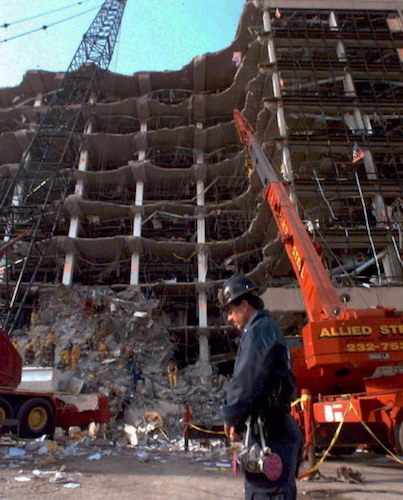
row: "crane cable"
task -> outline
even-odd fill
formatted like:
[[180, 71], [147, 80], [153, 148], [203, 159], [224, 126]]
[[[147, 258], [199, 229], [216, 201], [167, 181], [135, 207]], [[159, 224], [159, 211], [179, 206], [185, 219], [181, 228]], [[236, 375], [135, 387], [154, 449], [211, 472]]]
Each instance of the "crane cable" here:
[[46, 30], [51, 27], [62, 23], [85, 14], [91, 11], [99, 9], [100, 5], [97, 6], [92, 8], [75, 15], [66, 18], [55, 22], [48, 25], [43, 25], [42, 27], [20, 34], [11, 37], [6, 39], [0, 40], [0, 43], [4, 43], [9, 41], [29, 35], [42, 30]]
[[74, 7], [77, 5], [81, 5], [91, 0], [83, 0], [71, 5], [66, 6], [55, 9], [41, 13], [36, 15], [21, 19], [20, 20], [9, 23], [4, 23], [4, 24], [0, 26], [0, 28], [5, 28], [5, 29], [13, 25], [19, 24], [24, 22], [54, 13]]

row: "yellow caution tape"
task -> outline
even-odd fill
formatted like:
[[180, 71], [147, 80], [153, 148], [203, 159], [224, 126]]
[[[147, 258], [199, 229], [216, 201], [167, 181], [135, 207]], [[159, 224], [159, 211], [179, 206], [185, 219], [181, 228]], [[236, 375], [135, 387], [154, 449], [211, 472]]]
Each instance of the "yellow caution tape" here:
[[224, 435], [225, 434], [224, 431], [213, 431], [206, 429], [204, 429], [193, 424], [187, 422], [186, 427], [190, 427], [195, 429], [196, 430], [209, 434], [220, 434]]
[[304, 408], [304, 403], [308, 401], [311, 397], [310, 395], [306, 394], [304, 394], [299, 398], [291, 403], [291, 407], [298, 405], [296, 404], [301, 404], [302, 411]]
[[391, 457], [393, 459], [398, 463], [403, 464], [403, 461], [387, 448], [383, 444], [375, 435], [364, 421], [360, 417], [357, 411], [351, 401], [350, 401], [343, 415], [342, 419], [339, 423], [337, 427], [334, 435], [328, 447], [319, 461], [315, 466], [306, 472], [298, 476], [298, 480], [308, 476], [317, 471], [319, 467], [325, 460], [336, 442], [338, 438], [343, 425], [347, 416], [351, 409], [353, 410], [359, 421], [369, 433], [373, 437], [377, 443], [381, 445]]
[[402, 460], [387, 448], [377, 437], [365, 422], [361, 420], [355, 407], [352, 404], [352, 408], [355, 414], [360, 421], [360, 422], [363, 426], [368, 432], [375, 440], [391, 457], [394, 460], [398, 463], [403, 465], [403, 460]]
[[[356, 409], [350, 399], [350, 401], [344, 413], [342, 418], [337, 427], [333, 437], [328, 447], [320, 459], [315, 466], [306, 472], [298, 476], [299, 480], [317, 471], [320, 466], [325, 460], [338, 439], [343, 425], [347, 416], [351, 409], [353, 410], [358, 420], [379, 445], [385, 450], [390, 457], [398, 463], [403, 465], [403, 460], [398, 457], [383, 444], [372, 431], [366, 423], [360, 417]], [[185, 428], [190, 427], [196, 430], [209, 434], [218, 434], [225, 435], [224, 431], [213, 431], [199, 427], [191, 423], [187, 423]], [[300, 403], [303, 409], [303, 404], [309, 400], [311, 396], [306, 394], [291, 403], [291, 407]], [[343, 399], [351, 398], [351, 394], [345, 394], [341, 396]]]
[[343, 415], [342, 419], [339, 423], [337, 427], [334, 435], [328, 447], [319, 461], [315, 466], [306, 472], [298, 476], [298, 479], [301, 479], [312, 474], [317, 471], [319, 467], [324, 461], [327, 457], [334, 445], [340, 433], [342, 427], [344, 423], [346, 417], [350, 410], [352, 403], [350, 402]]

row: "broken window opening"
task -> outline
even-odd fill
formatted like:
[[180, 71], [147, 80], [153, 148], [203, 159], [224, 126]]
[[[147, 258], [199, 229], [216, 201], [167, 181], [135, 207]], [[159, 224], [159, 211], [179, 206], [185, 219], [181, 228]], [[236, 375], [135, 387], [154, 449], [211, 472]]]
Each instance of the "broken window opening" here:
[[190, 242], [197, 242], [197, 222], [195, 218], [191, 219], [184, 217], [175, 216], [175, 214], [170, 214], [162, 212], [155, 212], [147, 221], [143, 221], [142, 228], [142, 235], [143, 237], [161, 241], [166, 240]]
[[180, 89], [162, 89], [149, 93], [148, 95], [149, 98], [154, 99], [164, 104], [178, 104], [189, 99], [193, 94], [194, 92], [190, 90]]
[[141, 257], [139, 267], [140, 271], [141, 283], [148, 284], [158, 282], [165, 282], [173, 284], [184, 282], [193, 282], [198, 275], [198, 267], [197, 258], [194, 252], [190, 257], [181, 257], [173, 251], [172, 255], [168, 257], [165, 253], [160, 255], [153, 255], [149, 252], [145, 252]]
[[216, 331], [212, 330], [209, 337], [210, 343], [210, 356], [213, 367], [217, 368], [218, 374], [226, 376], [232, 376], [235, 357], [236, 356], [239, 333], [234, 329], [228, 328]]
[[178, 175], [174, 180], [170, 179], [159, 179], [158, 182], [146, 183], [144, 187], [144, 196], [145, 204], [148, 202], [166, 201], [172, 199], [172, 194], [175, 193], [175, 203], [181, 204], [192, 204], [196, 198], [196, 185], [195, 181], [181, 178]]
[[218, 163], [226, 159], [234, 158], [244, 149], [240, 145], [236, 144], [227, 145], [222, 147], [218, 149], [214, 149], [213, 151], [205, 151], [203, 159], [204, 163], [211, 164]]
[[206, 219], [206, 241], [221, 241], [233, 239], [242, 235], [248, 230], [252, 222], [256, 216], [256, 207], [254, 204], [249, 210], [245, 206], [240, 210], [233, 210], [227, 209], [214, 216], [208, 217]]
[[80, 219], [80, 224], [79, 237], [88, 238], [112, 237], [122, 235], [130, 235], [132, 231], [132, 220], [128, 218], [105, 219], [98, 216], [94, 216], [88, 215]]
[[173, 146], [164, 146], [149, 148], [146, 152], [146, 159], [153, 163], [154, 165], [165, 168], [191, 168], [195, 161], [193, 148], [187, 148], [186, 147]]
[[156, 130], [164, 128], [172, 129], [177, 127], [190, 126], [190, 118], [186, 114], [176, 115], [169, 115], [165, 114], [163, 115], [153, 116], [147, 119], [147, 130]]
[[107, 115], [100, 115], [96, 114], [93, 120], [93, 129], [92, 133], [101, 132], [111, 134], [129, 134], [140, 131], [140, 127], [141, 123], [138, 117], [127, 115], [120, 115], [111, 113]]
[[218, 203], [223, 201], [232, 200], [247, 191], [249, 184], [248, 178], [245, 172], [245, 176], [233, 176], [229, 177], [225, 176], [217, 176], [214, 181], [210, 185], [206, 187], [205, 193], [205, 201], [208, 203]]
[[136, 184], [120, 183], [108, 184], [99, 182], [98, 183], [95, 178], [95, 182], [85, 183], [84, 199], [90, 201], [116, 202], [122, 204], [132, 204], [135, 198], [136, 188]]
[[116, 260], [112, 261], [99, 258], [90, 260], [79, 254], [76, 257], [76, 264], [74, 272], [74, 283], [77, 284], [94, 286], [99, 285], [105, 285], [109, 286], [114, 285], [117, 283], [130, 283], [131, 260], [129, 259]]

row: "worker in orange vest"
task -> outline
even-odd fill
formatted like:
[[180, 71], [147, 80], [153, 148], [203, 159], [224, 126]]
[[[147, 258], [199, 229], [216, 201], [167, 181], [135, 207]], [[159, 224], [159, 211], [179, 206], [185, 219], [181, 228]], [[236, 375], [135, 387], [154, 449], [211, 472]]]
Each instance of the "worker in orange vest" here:
[[52, 328], [48, 334], [46, 339], [45, 346], [45, 365], [48, 366], [54, 366], [55, 357], [56, 341], [55, 329]]
[[80, 358], [81, 354], [81, 348], [77, 341], [75, 342], [74, 342], [71, 354], [71, 369], [75, 371], [76, 370], [78, 369], [78, 362]]
[[173, 360], [168, 364], [167, 369], [168, 382], [170, 389], [173, 389], [177, 387], [177, 376], [178, 370], [177, 363]]
[[107, 352], [107, 348], [106, 344], [102, 341], [101, 341], [98, 346], [98, 358], [101, 362], [105, 359]]
[[34, 348], [33, 343], [30, 339], [24, 347], [24, 364], [28, 365], [32, 364], [35, 358], [35, 352]]
[[17, 351], [19, 351], [20, 347], [20, 345], [18, 341], [18, 338], [16, 337], [14, 337], [12, 343], [12, 344]]
[[53, 327], [48, 334], [46, 339], [45, 346], [48, 347], [52, 344], [54, 344], [56, 343], [56, 339], [55, 330]]
[[63, 367], [63, 369], [67, 370], [68, 369], [70, 368], [71, 360], [71, 355], [69, 351], [67, 346], [65, 346], [62, 350], [60, 354], [61, 354], [61, 359]]
[[40, 351], [41, 347], [41, 337], [40, 333], [37, 333], [35, 336], [33, 343], [34, 345], [35, 351], [38, 353]]

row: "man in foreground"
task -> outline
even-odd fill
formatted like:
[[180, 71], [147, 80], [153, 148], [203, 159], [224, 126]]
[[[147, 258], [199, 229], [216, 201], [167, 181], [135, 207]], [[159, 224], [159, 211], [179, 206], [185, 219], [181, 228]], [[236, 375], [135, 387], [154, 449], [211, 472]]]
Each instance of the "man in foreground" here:
[[278, 479], [273, 480], [261, 470], [254, 472], [245, 471], [245, 500], [295, 500], [297, 496], [295, 479], [301, 459], [303, 446], [300, 430], [290, 413], [290, 402], [296, 395], [294, 376], [291, 370], [290, 355], [282, 332], [267, 310], [263, 310], [263, 303], [256, 293], [258, 287], [252, 280], [240, 275], [235, 275], [224, 284], [221, 300], [223, 312], [229, 322], [242, 332], [235, 363], [233, 377], [228, 389], [223, 411], [225, 432], [231, 441], [240, 441], [245, 430], [245, 425], [249, 417], [251, 418], [251, 436], [249, 445], [256, 443], [262, 448], [265, 444], [261, 442], [258, 421], [261, 420], [265, 443], [272, 451], [280, 456], [282, 464], [282, 472]]

